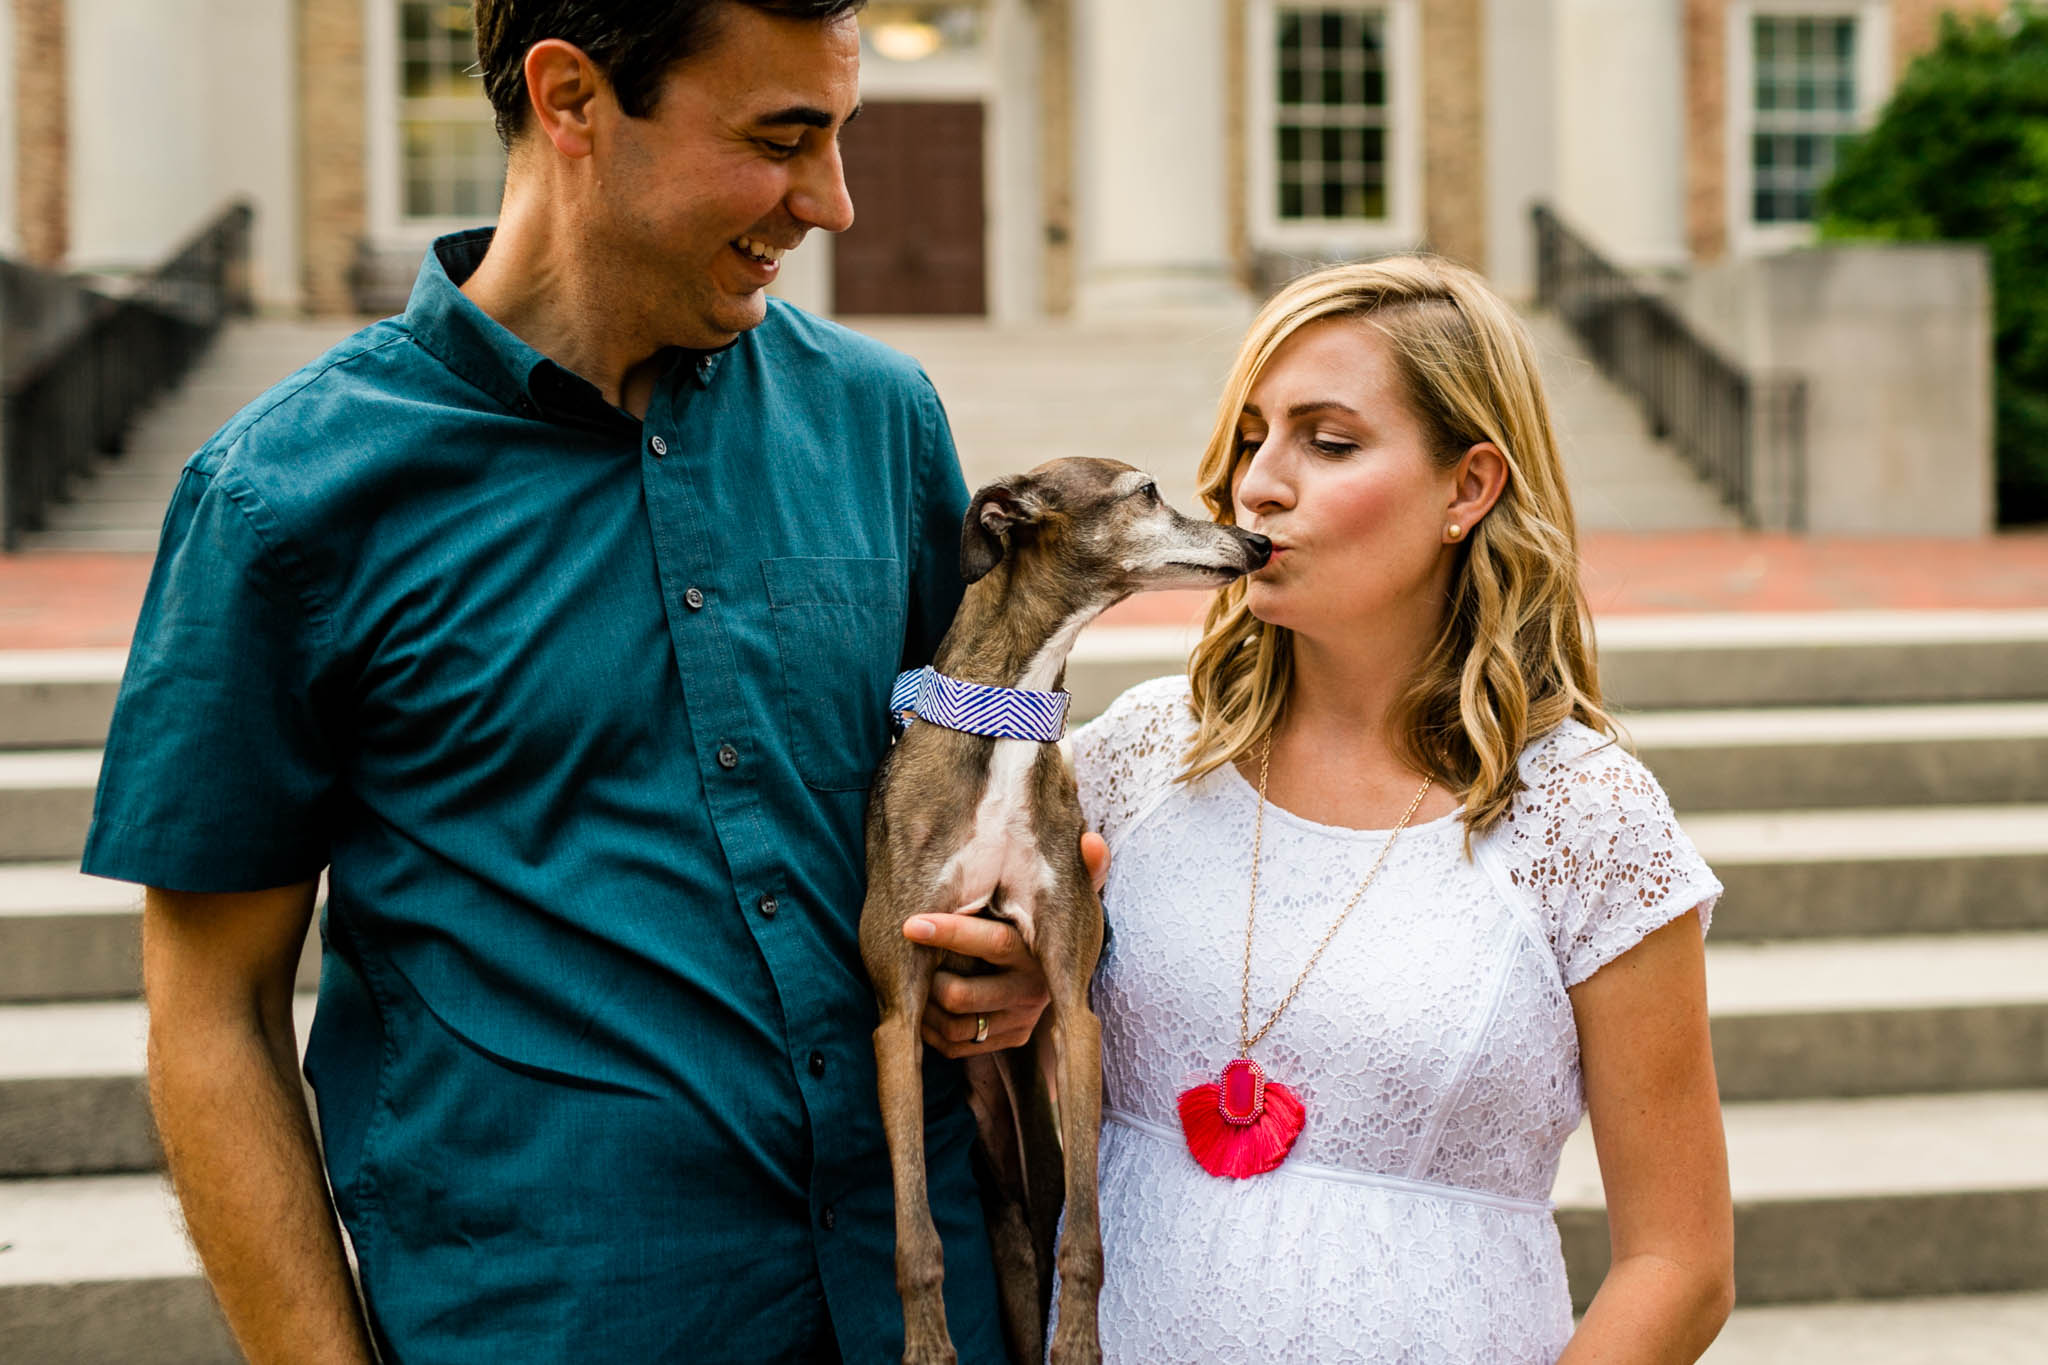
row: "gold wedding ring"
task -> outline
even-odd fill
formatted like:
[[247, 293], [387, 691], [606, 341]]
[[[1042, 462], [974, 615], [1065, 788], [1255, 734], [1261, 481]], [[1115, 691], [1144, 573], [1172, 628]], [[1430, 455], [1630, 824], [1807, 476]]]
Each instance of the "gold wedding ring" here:
[[976, 1029], [973, 1039], [974, 1044], [981, 1044], [986, 1042], [989, 1034], [989, 1021], [987, 1015], [977, 1015]]

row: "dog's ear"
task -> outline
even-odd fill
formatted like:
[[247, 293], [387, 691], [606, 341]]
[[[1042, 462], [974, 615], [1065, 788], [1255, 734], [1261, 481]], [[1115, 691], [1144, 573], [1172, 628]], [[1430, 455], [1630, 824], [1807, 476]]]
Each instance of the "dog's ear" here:
[[1003, 559], [1013, 527], [1037, 522], [1045, 507], [1036, 492], [1023, 479], [1008, 479], [986, 485], [975, 493], [963, 523], [961, 549], [961, 571], [964, 580], [970, 584], [985, 576]]

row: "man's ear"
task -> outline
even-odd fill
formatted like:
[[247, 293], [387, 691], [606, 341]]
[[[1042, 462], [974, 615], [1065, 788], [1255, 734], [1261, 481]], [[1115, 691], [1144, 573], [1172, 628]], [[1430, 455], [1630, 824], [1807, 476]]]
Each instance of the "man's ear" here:
[[600, 83], [594, 63], [578, 48], [562, 39], [544, 39], [529, 49], [522, 63], [532, 117], [540, 135], [550, 141], [562, 156], [573, 159], [589, 156], [594, 146], [593, 109]]
[[1005, 555], [1012, 528], [1038, 521], [1043, 509], [1042, 502], [1023, 479], [1008, 479], [989, 484], [976, 492], [963, 522], [960, 563], [963, 579], [971, 584], [992, 571]]

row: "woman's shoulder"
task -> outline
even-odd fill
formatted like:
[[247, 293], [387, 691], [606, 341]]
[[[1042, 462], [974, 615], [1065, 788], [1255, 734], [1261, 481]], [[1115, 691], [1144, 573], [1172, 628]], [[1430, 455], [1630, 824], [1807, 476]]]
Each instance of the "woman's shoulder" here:
[[1140, 682], [1125, 691], [1100, 714], [1076, 731], [1072, 739], [1076, 763], [1098, 759], [1107, 753], [1122, 750], [1135, 743], [1148, 747], [1163, 739], [1184, 740], [1192, 735], [1194, 723], [1188, 678], [1184, 675], [1169, 675]]
[[1187, 677], [1181, 674], [1144, 681], [1127, 690], [1105, 711], [1073, 734], [1070, 755], [1088, 824], [1114, 840], [1114, 832], [1170, 789], [1195, 726]]
[[1650, 770], [1615, 737], [1570, 719], [1526, 744], [1516, 765], [1522, 784], [1503, 818], [1486, 836], [1515, 862], [1551, 858], [1569, 849], [1587, 853], [1603, 845], [1612, 845], [1618, 832], [1640, 833], [1674, 824], [1670, 802]]
[[1616, 737], [1569, 718], [1546, 733], [1527, 742], [1516, 764], [1523, 786], [1514, 809], [1568, 805], [1595, 806], [1653, 795], [1661, 801], [1663, 793], [1647, 767]]

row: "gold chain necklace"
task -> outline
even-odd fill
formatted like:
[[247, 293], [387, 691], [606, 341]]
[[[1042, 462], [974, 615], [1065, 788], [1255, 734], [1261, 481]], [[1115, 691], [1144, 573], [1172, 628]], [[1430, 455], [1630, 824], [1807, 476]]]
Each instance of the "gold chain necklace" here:
[[1180, 1116], [1192, 1156], [1211, 1174], [1241, 1179], [1272, 1170], [1284, 1160], [1305, 1123], [1305, 1107], [1291, 1088], [1267, 1079], [1263, 1068], [1249, 1057], [1251, 1048], [1266, 1036], [1293, 1002], [1310, 973], [1377, 876], [1400, 834], [1409, 824], [1434, 782], [1427, 777], [1382, 847], [1377, 858], [1286, 993], [1255, 1034], [1249, 1030], [1249, 991], [1252, 947], [1272, 739], [1269, 732], [1262, 749], [1254, 846], [1252, 855], [1240, 1008], [1240, 1044], [1237, 1058], [1225, 1064], [1219, 1080], [1192, 1087], [1179, 1096]]

